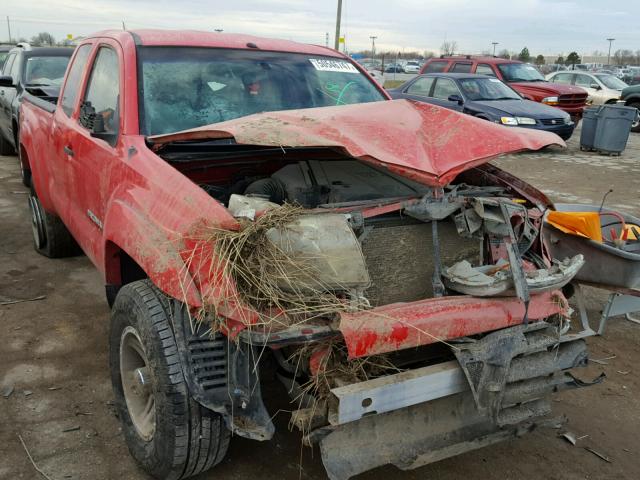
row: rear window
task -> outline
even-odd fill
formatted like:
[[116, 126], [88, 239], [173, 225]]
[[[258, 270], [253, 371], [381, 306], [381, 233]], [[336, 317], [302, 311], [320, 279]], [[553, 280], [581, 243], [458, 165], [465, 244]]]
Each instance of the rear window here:
[[469, 73], [471, 72], [472, 64], [470, 63], [455, 63], [453, 67], [450, 71], [450, 72], [455, 73]]
[[71, 116], [79, 91], [82, 74], [92, 48], [92, 44], [86, 44], [79, 47], [74, 59], [67, 77], [66, 83], [62, 95], [61, 105], [63, 110], [67, 116]]
[[475, 73], [478, 74], [492, 76], [496, 77], [495, 73], [490, 65], [486, 64], [478, 64]]
[[70, 58], [66, 56], [55, 56], [41, 57], [35, 56], [29, 57], [26, 61], [26, 66], [24, 72], [24, 82], [26, 85], [51, 86], [57, 86], [61, 85]]
[[314, 55], [250, 50], [240, 50], [188, 47], [139, 47], [143, 87], [141, 96], [140, 131], [146, 135], [169, 133], [215, 123], [261, 112], [343, 105], [387, 100], [378, 86], [346, 59]]
[[429, 63], [425, 66], [425, 67], [422, 73], [435, 73], [444, 72], [449, 62], [445, 61], [434, 61]]

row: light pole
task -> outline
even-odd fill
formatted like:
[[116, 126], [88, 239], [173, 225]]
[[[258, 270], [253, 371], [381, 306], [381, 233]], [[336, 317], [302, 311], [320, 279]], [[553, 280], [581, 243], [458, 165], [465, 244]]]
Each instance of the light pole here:
[[371, 36], [369, 37], [372, 41], [372, 63], [375, 63], [375, 40], [379, 37], [375, 36]]
[[339, 51], [340, 28], [341, 18], [342, 4], [342, 0], [338, 0], [337, 10], [336, 25], [336, 31], [335, 35], [334, 50]]
[[492, 42], [493, 48], [493, 55], [495, 58], [496, 50], [496, 46], [500, 43], [498, 42]]
[[615, 41], [615, 38], [608, 38], [606, 39], [609, 43], [608, 57], [607, 66], [611, 65], [610, 64], [611, 50], [612, 46], [612, 42]]

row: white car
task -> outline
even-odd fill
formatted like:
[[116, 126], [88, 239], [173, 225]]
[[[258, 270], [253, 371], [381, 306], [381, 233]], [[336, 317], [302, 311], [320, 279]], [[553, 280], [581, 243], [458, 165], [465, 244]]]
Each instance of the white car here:
[[413, 61], [409, 61], [403, 66], [405, 73], [416, 74], [420, 73], [420, 67], [421, 69], [419, 62]]
[[606, 73], [596, 73], [569, 71], [571, 72], [555, 72], [546, 76], [546, 80], [550, 82], [574, 85], [582, 88], [587, 91], [588, 95], [587, 104], [600, 105], [608, 103], [614, 103], [620, 99], [622, 89], [626, 88], [628, 85], [614, 75]]

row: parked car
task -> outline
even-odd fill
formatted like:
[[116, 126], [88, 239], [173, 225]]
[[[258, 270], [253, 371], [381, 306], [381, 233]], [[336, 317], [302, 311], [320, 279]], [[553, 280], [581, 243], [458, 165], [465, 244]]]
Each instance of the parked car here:
[[558, 137], [546, 132], [505, 128], [442, 108], [401, 100], [394, 101], [351, 59], [329, 48], [249, 36], [189, 31], [104, 31], [81, 40], [69, 65], [57, 103], [26, 93], [21, 106], [20, 147], [32, 171], [31, 220], [35, 249], [47, 258], [75, 254], [78, 245], [102, 273], [111, 310], [109, 364], [117, 414], [132, 457], [155, 478], [176, 480], [197, 474], [223, 461], [232, 434], [261, 442], [273, 438], [275, 427], [263, 401], [260, 379], [267, 358], [291, 396], [292, 424], [303, 431], [305, 443], [318, 444], [329, 477], [344, 479], [390, 462], [406, 469], [533, 431], [551, 410], [551, 393], [582, 384], [566, 371], [587, 364], [586, 332], [566, 336], [570, 307], [561, 289], [585, 262], [580, 255], [554, 262], [541, 240], [541, 217], [553, 205], [540, 191], [489, 163], [495, 156], [559, 143]]
[[514, 90], [496, 78], [473, 74], [440, 73], [421, 75], [388, 92], [394, 98], [404, 98], [437, 105], [507, 126], [517, 126], [553, 132], [565, 140], [569, 139], [574, 131], [575, 125], [568, 114], [557, 108], [524, 99]]
[[490, 57], [459, 56], [444, 57], [432, 58], [422, 67], [421, 74], [442, 72], [457, 73], [473, 73], [493, 76], [503, 81], [519, 93], [526, 99], [557, 107], [569, 114], [575, 120], [581, 118], [587, 99], [587, 93], [582, 89], [573, 86], [556, 84], [547, 82], [539, 71], [533, 66], [519, 61]]
[[408, 61], [404, 64], [403, 68], [405, 73], [416, 74], [420, 72], [421, 66], [419, 62], [417, 61]]
[[[635, 85], [633, 86], [629, 86], [622, 90], [621, 100], [624, 101], [626, 106], [634, 107], [640, 110], [640, 85]], [[636, 121], [632, 127], [632, 132], [640, 132], [640, 121]]]
[[612, 104], [619, 100], [622, 90], [628, 86], [628, 85], [614, 75], [606, 73], [570, 72], [555, 72], [547, 76], [547, 80], [554, 83], [577, 86], [587, 91], [588, 95], [588, 103], [593, 105]]
[[[0, 77], [0, 154], [5, 155], [15, 152], [18, 144], [19, 122], [19, 107], [25, 92], [29, 92], [33, 95], [46, 98], [57, 98], [60, 87], [69, 59], [74, 49], [61, 47], [51, 48], [30, 47], [24, 43], [21, 46], [11, 49], [7, 58]], [[30, 176], [28, 169], [22, 168], [22, 178], [25, 185], [29, 186]]]
[[399, 64], [394, 63], [387, 65], [384, 70], [385, 73], [405, 73], [405, 71], [402, 65], [400, 64]]
[[9, 52], [13, 47], [0, 45], [0, 72], [1, 72], [4, 65], [4, 63], [7, 57]]

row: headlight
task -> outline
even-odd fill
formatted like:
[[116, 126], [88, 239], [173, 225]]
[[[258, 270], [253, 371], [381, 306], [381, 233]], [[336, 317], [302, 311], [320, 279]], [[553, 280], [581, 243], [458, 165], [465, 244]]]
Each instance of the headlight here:
[[315, 215], [303, 215], [283, 226], [271, 228], [266, 233], [267, 239], [277, 248], [276, 252], [281, 260], [278, 266], [280, 277], [277, 286], [286, 291], [296, 292], [301, 290], [320, 292], [328, 290], [343, 290], [367, 288], [371, 283], [360, 244], [348, 222], [347, 217], [342, 214], [317, 214]]
[[541, 103], [547, 104], [550, 105], [558, 105], [559, 103], [557, 95], [552, 97], [546, 97], [542, 99]]
[[518, 124], [518, 120], [517, 122], [516, 118], [510, 117], [501, 117], [500, 121], [501, 121], [502, 124], [507, 125], [512, 125], [517, 126]]
[[571, 123], [571, 118], [572, 117], [568, 116], [564, 118], [564, 124], [567, 125]]
[[536, 120], [532, 118], [524, 117], [516, 117], [517, 123], [523, 125], [534, 125], [536, 124]]

